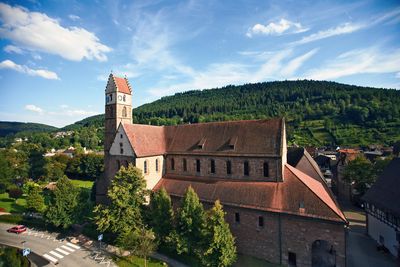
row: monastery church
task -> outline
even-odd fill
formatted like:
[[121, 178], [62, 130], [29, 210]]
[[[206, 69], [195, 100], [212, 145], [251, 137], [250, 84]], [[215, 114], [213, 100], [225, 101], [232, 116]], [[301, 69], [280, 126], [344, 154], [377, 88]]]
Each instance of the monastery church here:
[[100, 203], [106, 202], [107, 189], [119, 168], [131, 163], [142, 170], [147, 183], [147, 188], [156, 191], [164, 187], [170, 195], [175, 207], [177, 207], [187, 188], [191, 185], [207, 209], [212, 206], [215, 200], [220, 199], [226, 213], [226, 219], [235, 238], [238, 252], [266, 260], [273, 263], [291, 266], [345, 266], [345, 229], [347, 221], [331, 192], [327, 186], [317, 165], [310, 155], [303, 149], [293, 157], [292, 150], [287, 148], [284, 118], [263, 120], [235, 121], [189, 124], [173, 126], [157, 126], [132, 124], [132, 89], [127, 79], [110, 74], [105, 91], [106, 100], [105, 109], [104, 174], [97, 182], [96, 201]]

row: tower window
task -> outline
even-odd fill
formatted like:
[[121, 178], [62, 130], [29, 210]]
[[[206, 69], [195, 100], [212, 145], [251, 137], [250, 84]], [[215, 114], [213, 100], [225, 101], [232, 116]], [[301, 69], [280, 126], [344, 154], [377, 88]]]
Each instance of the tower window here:
[[244, 174], [245, 176], [249, 176], [249, 163], [250, 162], [246, 161], [244, 163]]
[[211, 173], [215, 173], [216, 172], [215, 169], [215, 161], [216, 160], [212, 159], [210, 161], [210, 169]]
[[147, 174], [148, 172], [148, 164], [146, 159], [144, 162], [144, 173]]
[[235, 221], [236, 223], [240, 223], [240, 215], [237, 211], [235, 214]]
[[260, 227], [264, 227], [264, 220], [263, 216], [259, 216], [258, 219], [258, 226]]
[[269, 167], [268, 162], [264, 162], [263, 167], [263, 171], [264, 177], [269, 177]]
[[171, 164], [171, 170], [175, 170], [175, 163], [174, 158], [171, 158], [171, 162], [170, 160]]
[[123, 107], [122, 114], [123, 117], [127, 117], [127, 111], [126, 107]]
[[184, 157], [183, 162], [183, 170], [186, 171], [187, 171], [187, 161]]
[[109, 97], [110, 97], [110, 101], [112, 101], [112, 94], [110, 94]]
[[201, 167], [200, 164], [200, 160], [198, 159], [196, 159], [196, 170], [199, 174], [200, 172]]
[[232, 170], [231, 161], [226, 161], [226, 170], [227, 174], [232, 174]]
[[126, 96], [124, 94], [123, 96], [123, 100], [125, 103], [126, 99]]
[[157, 173], [159, 170], [159, 161], [157, 158], [155, 161], [155, 167]]

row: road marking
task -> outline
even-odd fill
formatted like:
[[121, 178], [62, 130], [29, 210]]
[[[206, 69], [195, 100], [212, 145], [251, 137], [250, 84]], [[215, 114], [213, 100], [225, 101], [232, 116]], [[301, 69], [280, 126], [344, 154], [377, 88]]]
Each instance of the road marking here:
[[54, 249], [61, 253], [65, 255], [69, 255], [69, 253], [59, 248]]
[[43, 258], [44, 257], [53, 262], [53, 263], [57, 263], [58, 261], [58, 260], [54, 258], [47, 254], [43, 254]]
[[61, 258], [65, 257], [64, 256], [53, 251], [50, 251], [49, 253], [61, 259]]
[[80, 249], [80, 247], [68, 242], [69, 243], [65, 244], [71, 247], [76, 249]]
[[64, 250], [65, 249], [71, 252], [74, 252], [75, 250], [69, 247], [63, 245], [61, 246]]

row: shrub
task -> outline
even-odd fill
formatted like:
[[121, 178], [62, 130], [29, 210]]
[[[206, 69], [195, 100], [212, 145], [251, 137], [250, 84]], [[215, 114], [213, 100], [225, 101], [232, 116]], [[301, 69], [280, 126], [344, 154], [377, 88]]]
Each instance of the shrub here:
[[18, 199], [19, 198], [22, 196], [23, 192], [21, 189], [15, 186], [13, 186], [8, 188], [8, 194], [10, 198]]

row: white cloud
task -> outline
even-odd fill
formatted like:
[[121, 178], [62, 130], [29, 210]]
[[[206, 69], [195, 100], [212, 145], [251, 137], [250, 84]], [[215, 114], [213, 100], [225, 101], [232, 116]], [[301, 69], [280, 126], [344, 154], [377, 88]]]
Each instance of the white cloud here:
[[58, 20], [49, 17], [45, 14], [37, 12], [33, 12], [18, 6], [14, 7], [0, 2], [0, 19], [2, 22], [0, 29], [0, 36], [8, 39], [23, 49], [34, 51], [38, 51], [61, 56], [66, 59], [76, 61], [80, 61], [85, 58], [90, 60], [95, 59], [99, 61], [107, 61], [106, 53], [110, 52], [111, 48], [101, 43], [97, 36], [93, 33], [78, 27], [72, 27], [66, 28], [61, 26]]
[[373, 48], [358, 49], [347, 52], [340, 55], [336, 58], [327, 62], [325, 65], [316, 69], [311, 69], [305, 74], [306, 78], [321, 80], [333, 79], [357, 74], [370, 73], [391, 73], [400, 72], [400, 49], [389, 51], [382, 52], [378, 47], [371, 47]]
[[256, 24], [248, 30], [246, 34], [249, 37], [253, 37], [251, 36], [259, 34], [262, 35], [280, 35], [286, 33], [297, 33], [304, 32], [310, 30], [307, 28], [305, 28], [299, 23], [292, 22], [288, 20], [282, 18], [279, 22], [272, 22], [266, 25], [258, 24]]
[[73, 14], [71, 14], [67, 16], [73, 21], [76, 21], [82, 19], [78, 16]]
[[9, 45], [5, 46], [3, 50], [8, 53], [11, 53], [22, 54], [25, 52], [22, 49], [16, 46], [12, 45]]
[[305, 61], [306, 61], [314, 55], [320, 49], [316, 48], [304, 54], [293, 59], [282, 69], [281, 74], [286, 77], [291, 76], [303, 65]]
[[24, 73], [33, 76], [38, 76], [46, 79], [50, 79], [59, 80], [59, 79], [58, 75], [54, 72], [42, 69], [32, 69], [25, 65], [19, 65], [10, 60], [5, 60], [1, 62], [0, 63], [0, 69], [11, 69], [21, 73]]
[[304, 37], [298, 41], [291, 43], [294, 44], [303, 44], [334, 36], [345, 34], [348, 34], [359, 30], [365, 27], [365, 25], [361, 24], [345, 23], [343, 24], [338, 26], [334, 28], [330, 28], [326, 30], [320, 31]]
[[45, 111], [43, 109], [39, 107], [32, 104], [29, 104], [25, 106], [25, 110], [31, 111], [37, 113], [41, 114]]

